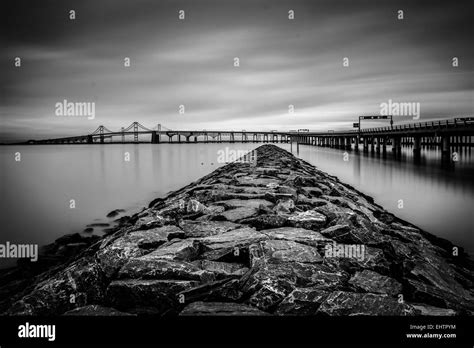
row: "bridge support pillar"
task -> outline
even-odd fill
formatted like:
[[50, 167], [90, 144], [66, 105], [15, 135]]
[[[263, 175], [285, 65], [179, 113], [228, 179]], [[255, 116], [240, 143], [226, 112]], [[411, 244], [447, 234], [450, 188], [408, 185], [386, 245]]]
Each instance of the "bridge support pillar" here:
[[392, 140], [392, 152], [396, 155], [400, 155], [401, 153], [401, 138], [399, 137], [394, 137]]
[[442, 157], [445, 159], [449, 158], [450, 154], [450, 137], [448, 136], [443, 136], [441, 142]]
[[345, 148], [349, 150], [351, 149], [352, 138], [350, 137], [345, 137]]
[[383, 154], [386, 154], [386, 150], [387, 142], [388, 139], [386, 137], [382, 137], [381, 139], [382, 143], [382, 150]]
[[415, 157], [419, 157], [421, 154], [421, 137], [417, 136], [413, 138], [413, 152]]
[[87, 144], [92, 144], [93, 143], [93, 139], [92, 135], [88, 135], [87, 138]]
[[363, 151], [368, 152], [369, 146], [368, 141], [368, 137], [364, 136], [363, 141]]
[[151, 142], [152, 144], [156, 144], [160, 143], [160, 136], [158, 132], [152, 132]]

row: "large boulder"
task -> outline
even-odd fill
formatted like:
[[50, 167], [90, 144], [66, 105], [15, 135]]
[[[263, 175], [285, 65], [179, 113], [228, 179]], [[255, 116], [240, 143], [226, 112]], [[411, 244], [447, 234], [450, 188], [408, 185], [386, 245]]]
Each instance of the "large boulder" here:
[[331, 240], [322, 235], [320, 232], [315, 231], [301, 228], [289, 227], [284, 227], [280, 228], [261, 230], [260, 232], [268, 236], [269, 238], [281, 240], [292, 241], [316, 247], [316, 246], [325, 244], [332, 241]]
[[255, 316], [268, 315], [268, 314], [254, 307], [243, 304], [236, 303], [222, 302], [193, 302], [186, 307], [181, 311], [180, 315], [185, 316], [251, 316]]
[[323, 290], [318, 289], [306, 288], [297, 288], [288, 295], [279, 305], [274, 314], [281, 315], [295, 315], [302, 316], [315, 315], [319, 307], [324, 300], [329, 296], [331, 292]]
[[148, 260], [153, 259], [161, 259], [174, 260], [191, 261], [197, 258], [199, 254], [200, 250], [200, 244], [198, 240], [191, 238], [186, 239], [174, 239], [162, 245], [154, 251], [143, 256], [142, 259]]
[[165, 279], [188, 280], [194, 280], [202, 282], [212, 281], [215, 278], [213, 273], [205, 270], [192, 263], [176, 260], [153, 258], [144, 256], [142, 257], [129, 259], [120, 270], [118, 274], [118, 279], [132, 279], [136, 278], [147, 279]]
[[402, 285], [396, 280], [392, 278], [385, 276], [381, 275], [376, 272], [368, 270], [363, 270], [362, 272], [358, 272], [348, 281], [356, 290], [374, 293], [387, 294], [391, 296], [396, 296], [402, 293]]
[[175, 226], [167, 226], [159, 228], [155, 228], [147, 230], [128, 233], [114, 240], [110, 243], [105, 245], [98, 251], [97, 256], [98, 262], [108, 278], [114, 277], [117, 271], [122, 267], [125, 262], [131, 258], [138, 257], [150, 252], [150, 251], [167, 242], [171, 238], [183, 235], [183, 231]]
[[47, 316], [60, 314], [78, 307], [93, 303], [99, 303], [104, 300], [106, 281], [100, 268], [93, 258], [83, 258], [73, 263], [53, 276], [47, 278], [36, 285], [33, 290], [12, 305], [8, 314], [13, 315], [28, 315], [39, 316], [43, 315]]
[[321, 264], [308, 264], [296, 262], [265, 262], [263, 261], [258, 263], [253, 267], [251, 272], [242, 278], [241, 283], [241, 287], [242, 291], [250, 296], [249, 303], [263, 310], [274, 310], [277, 305], [297, 287], [310, 287], [314, 289], [331, 290], [344, 286], [349, 277], [345, 272], [336, 270], [330, 266]]
[[321, 305], [316, 313], [320, 314], [324, 314], [332, 316], [366, 315], [377, 316], [390, 316], [413, 315], [417, 313], [414, 308], [404, 303], [401, 303], [396, 299], [385, 294], [359, 293], [340, 291], [336, 291], [329, 295]]
[[106, 307], [99, 305], [89, 305], [77, 308], [64, 313], [64, 315], [69, 316], [101, 316], [99, 317], [108, 316], [133, 316], [133, 314], [122, 312], [110, 307]]
[[186, 220], [182, 220], [180, 223], [181, 230], [182, 229], [187, 237], [195, 238], [204, 237], [221, 234], [238, 228], [243, 226], [229, 221], [200, 221]]
[[240, 208], [236, 208], [229, 210], [228, 210], [218, 215], [213, 219], [215, 220], [225, 220], [235, 222], [254, 216], [258, 214], [258, 210], [257, 208], [249, 207], [238, 207]]
[[200, 239], [204, 253], [203, 252], [202, 258], [210, 260], [218, 260], [229, 254], [234, 254], [238, 256], [246, 251], [240, 249], [247, 248], [251, 244], [267, 239], [268, 237], [252, 228], [245, 227], [217, 235], [207, 237]]
[[284, 262], [318, 263], [322, 262], [322, 258], [315, 247], [310, 246], [291, 241], [273, 239], [260, 242], [255, 246], [261, 248], [263, 256], [267, 259], [272, 259]]
[[198, 285], [197, 281], [177, 280], [152, 280], [128, 279], [126, 280], [118, 280], [111, 282], [107, 289], [107, 302], [113, 307], [128, 312], [137, 314], [164, 315], [176, 314], [180, 311], [181, 307], [179, 300], [178, 293], [184, 290]]

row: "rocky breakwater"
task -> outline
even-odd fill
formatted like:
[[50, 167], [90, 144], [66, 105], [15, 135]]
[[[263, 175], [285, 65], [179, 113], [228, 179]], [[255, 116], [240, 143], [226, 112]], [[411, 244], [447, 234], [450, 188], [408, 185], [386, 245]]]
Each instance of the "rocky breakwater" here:
[[252, 163], [232, 163], [216, 170], [202, 179], [151, 203], [148, 208], [122, 221], [116, 231], [92, 244], [73, 260], [64, 265], [36, 276], [29, 287], [9, 296], [6, 313], [10, 315], [313, 315], [471, 315], [474, 311], [474, 266], [461, 249], [395, 217], [376, 204], [371, 198], [276, 146], [266, 145], [257, 148]]

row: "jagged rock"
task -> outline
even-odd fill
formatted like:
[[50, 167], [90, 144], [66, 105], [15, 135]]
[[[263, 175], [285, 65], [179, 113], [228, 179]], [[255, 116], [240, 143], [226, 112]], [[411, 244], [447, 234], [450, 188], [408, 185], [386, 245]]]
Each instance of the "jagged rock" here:
[[307, 210], [309, 211], [295, 213], [295, 214], [288, 217], [289, 223], [290, 221], [291, 226], [304, 228], [307, 229], [319, 229], [326, 224], [327, 219], [325, 215], [313, 210]]
[[325, 253], [322, 255], [327, 263], [331, 264], [350, 273], [352, 273], [366, 269], [375, 271], [378, 273], [389, 276], [391, 271], [389, 262], [381, 249], [374, 248], [363, 245], [350, 245], [338, 244], [338, 247], [348, 247], [352, 253], [352, 257], [340, 256], [328, 253], [328, 247], [332, 245], [328, 243], [325, 247]]
[[239, 277], [245, 274], [248, 270], [248, 268], [244, 266], [246, 265], [235, 263], [219, 262], [207, 260], [198, 260], [193, 262], [196, 266], [203, 270], [213, 273], [216, 277], [218, 279], [230, 277]]
[[325, 244], [332, 241], [325, 237], [319, 232], [305, 229], [301, 228], [287, 227], [282, 227], [283, 228], [261, 230], [260, 232], [268, 236], [269, 238], [274, 239], [292, 241], [316, 247], [316, 246]]
[[223, 206], [227, 209], [232, 209], [245, 207], [248, 208], [253, 208], [257, 209], [261, 206], [268, 207], [272, 207], [273, 203], [263, 199], [246, 200], [233, 199], [229, 200], [216, 202], [213, 204], [217, 205], [221, 205]]
[[237, 208], [229, 210], [228, 210], [218, 215], [217, 215], [215, 220], [226, 220], [234, 222], [240, 221], [241, 220], [258, 214], [258, 209], [249, 207], [239, 207], [241, 208]]
[[412, 315], [416, 314], [414, 308], [403, 303], [399, 303], [396, 299], [387, 295], [382, 295], [367, 293], [358, 293], [339, 291], [335, 291], [322, 303], [317, 312], [319, 314], [324, 314], [333, 316], [356, 315], [366, 315], [389, 316]]
[[316, 178], [299, 175], [296, 175], [294, 178], [289, 181], [290, 184], [294, 186], [301, 187], [313, 187], [318, 185], [317, 179]]
[[162, 216], [156, 215], [152, 215], [154, 216], [144, 216], [138, 219], [135, 224], [136, 230], [146, 230], [158, 227], [162, 227], [166, 224], [166, 220]]
[[113, 308], [96, 305], [89, 305], [87, 306], [79, 307], [64, 313], [64, 315], [71, 316], [134, 316], [133, 314], [122, 312], [117, 310]]
[[440, 308], [426, 305], [412, 304], [413, 308], [418, 312], [417, 314], [425, 316], [453, 316], [457, 314], [454, 310], [450, 309]]
[[120, 237], [108, 245], [100, 249], [97, 255], [98, 261], [108, 278], [113, 277], [114, 275], [128, 259], [141, 256], [147, 253], [152, 249], [167, 242], [169, 237], [173, 237], [178, 235], [182, 235], [183, 233], [180, 229], [174, 226], [168, 226], [160, 228], [156, 228], [148, 230], [132, 232]]
[[278, 240], [272, 240], [274, 239], [260, 242], [263, 252], [266, 258], [271, 259], [276, 259], [283, 262], [290, 262], [315, 263], [322, 262], [322, 259], [318, 252], [316, 248], [302, 244], [297, 243], [292, 241]]
[[248, 176], [243, 176], [236, 179], [238, 183], [238, 185], [255, 186], [263, 186], [268, 187], [268, 185], [276, 184], [277, 186], [278, 182], [278, 181], [272, 178], [263, 178]]
[[293, 194], [289, 193], [281, 193], [267, 192], [264, 196], [266, 200], [276, 204], [279, 200], [292, 199], [296, 199], [296, 198]]
[[283, 300], [285, 297], [297, 287], [310, 287], [314, 289], [331, 290], [343, 285], [347, 282], [348, 276], [345, 272], [338, 271], [326, 265], [320, 264], [306, 264], [295, 262], [270, 262], [257, 264], [252, 268], [252, 272], [243, 277], [241, 281], [241, 288], [243, 292], [250, 295], [249, 303], [263, 310], [270, 310]]
[[239, 255], [241, 251], [239, 249], [247, 247], [251, 244], [269, 238], [263, 234], [256, 231], [255, 229], [246, 227], [234, 230], [217, 235], [203, 238], [200, 241], [203, 247], [204, 254], [203, 252], [202, 258], [210, 260], [218, 260], [230, 253], [230, 254], [235, 254], [237, 249]]
[[268, 315], [268, 314], [248, 305], [235, 303], [223, 302], [195, 302], [188, 305], [180, 314], [180, 315], [184, 316], [188, 315], [195, 316], [207, 316], [211, 315], [216, 316], [255, 316]]
[[139, 278], [144, 279], [166, 279], [189, 280], [195, 280], [203, 282], [213, 281], [215, 277], [212, 272], [201, 268], [192, 263], [181, 261], [153, 258], [145, 256], [138, 258], [133, 258], [127, 261], [118, 273], [118, 278], [121, 279]]
[[461, 295], [456, 294], [449, 291], [444, 291], [438, 287], [434, 286], [411, 279], [407, 279], [407, 300], [414, 302], [418, 302], [425, 303], [432, 306], [459, 310], [471, 315], [474, 313], [474, 302], [471, 296], [467, 298]]
[[180, 222], [180, 226], [184, 232], [186, 237], [190, 237], [195, 238], [204, 237], [221, 234], [238, 228], [242, 226], [229, 221], [201, 221], [183, 220]]
[[352, 242], [355, 240], [351, 238], [352, 239], [345, 238], [349, 233], [350, 235], [350, 226], [346, 224], [342, 225], [334, 225], [320, 231], [321, 235], [334, 240], [338, 242], [345, 242], [347, 241]]
[[287, 214], [292, 213], [295, 209], [295, 204], [293, 200], [291, 199], [280, 199], [277, 204], [274, 208], [275, 212], [279, 213], [283, 213]]
[[[90, 303], [97, 303], [104, 300], [104, 286], [105, 282], [101, 270], [92, 258], [84, 258], [75, 262], [52, 277], [48, 278], [37, 284], [31, 292], [12, 305], [8, 314], [13, 315], [32, 315], [36, 316], [61, 314], [65, 312], [73, 309], [78, 305], [86, 305]], [[75, 303], [71, 303], [71, 298], [75, 299]]]
[[282, 227], [286, 225], [288, 221], [287, 217], [279, 215], [274, 215], [266, 214], [241, 220], [240, 223], [249, 225], [259, 230], [270, 229], [275, 228]]
[[124, 212], [126, 211], [122, 209], [116, 209], [110, 212], [106, 215], [107, 218], [111, 218], [115, 217]]
[[203, 284], [183, 291], [178, 294], [183, 303], [187, 304], [188, 303], [198, 301], [226, 301], [224, 302], [233, 301], [240, 301], [243, 296], [243, 292], [239, 288], [239, 279], [234, 279], [227, 278]]
[[287, 199], [291, 199], [294, 201], [297, 199], [298, 195], [297, 190], [294, 188], [287, 186], [280, 186], [282, 185], [278, 186], [277, 191], [276, 197], [282, 197], [281, 199], [285, 199], [285, 198], [280, 195], [284, 194], [282, 195], [288, 195], [289, 198]]
[[225, 211], [225, 208], [222, 206], [214, 205], [212, 204], [208, 206], [202, 211], [205, 217], [206, 216], [211, 217], [219, 214]]
[[111, 282], [107, 289], [107, 300], [110, 305], [120, 310], [137, 314], [150, 314], [154, 315], [177, 314], [180, 308], [179, 297], [176, 295], [180, 292], [198, 285], [197, 281], [175, 280], [151, 280], [129, 279], [127, 280], [118, 280]]
[[455, 294], [469, 301], [474, 301], [474, 299], [471, 294], [467, 291], [455, 280], [456, 276], [456, 272], [445, 262], [441, 260], [429, 251], [425, 249], [419, 255], [423, 259], [416, 258], [414, 267], [410, 270], [410, 277], [420, 281], [422, 281], [437, 288], [443, 292]]
[[320, 197], [322, 194], [323, 196], [323, 191], [318, 187], [301, 187], [301, 192], [305, 194], [307, 196], [316, 197]]
[[297, 288], [288, 295], [279, 305], [274, 314], [281, 315], [298, 315], [302, 316], [315, 315], [318, 309], [321, 304], [330, 294], [330, 292], [322, 290], [307, 288]]
[[199, 242], [195, 239], [190, 238], [181, 240], [179, 239], [174, 239], [162, 245], [154, 251], [145, 255], [141, 258], [146, 260], [155, 259], [180, 260], [189, 261], [196, 259], [199, 254]]
[[385, 294], [392, 296], [396, 296], [400, 294], [402, 290], [402, 286], [399, 282], [392, 278], [384, 276], [369, 270], [365, 270], [361, 272], [357, 272], [349, 281], [350, 284], [354, 286], [358, 290], [374, 293]]
[[256, 169], [256, 172], [262, 174], [270, 176], [277, 176], [278, 173], [281, 172], [281, 168], [275, 167], [261, 167]]

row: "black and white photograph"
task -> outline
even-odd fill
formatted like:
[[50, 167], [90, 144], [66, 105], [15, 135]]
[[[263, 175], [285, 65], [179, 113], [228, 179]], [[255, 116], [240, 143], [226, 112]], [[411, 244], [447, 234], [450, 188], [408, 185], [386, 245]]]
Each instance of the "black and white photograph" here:
[[0, 346], [72, 344], [212, 344], [268, 345], [337, 344], [474, 345], [474, 0], [290, 0], [3, 0], [1, 8], [0, 111]]

